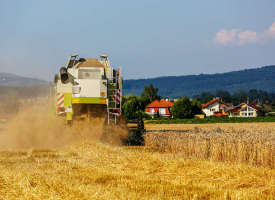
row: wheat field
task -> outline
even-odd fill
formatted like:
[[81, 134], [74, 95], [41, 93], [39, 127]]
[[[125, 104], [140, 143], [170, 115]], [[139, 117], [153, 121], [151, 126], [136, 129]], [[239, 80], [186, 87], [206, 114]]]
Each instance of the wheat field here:
[[[67, 128], [58, 120], [41, 117], [37, 112], [32, 112], [31, 117], [28, 111], [28, 118], [25, 114], [11, 122], [10, 126], [0, 132], [0, 199], [103, 199], [227, 199], [274, 199], [275, 193], [275, 169], [264, 165], [253, 165], [242, 163], [223, 162], [197, 158], [188, 158], [184, 155], [169, 151], [159, 152], [150, 148], [138, 147], [130, 147], [122, 146], [118, 142], [106, 143], [100, 139], [101, 126], [97, 123], [92, 126], [86, 127]], [[123, 130], [113, 130], [112, 134], [122, 135]]]
[[0, 153], [0, 199], [273, 199], [275, 192], [275, 178], [274, 169], [252, 167], [244, 165], [231, 165], [223, 163], [187, 159], [170, 154], [166, 154], [152, 153], [139, 148], [130, 148], [108, 145], [90, 141], [57, 150], [43, 149], [34, 149], [26, 151], [4, 151]]
[[234, 163], [251, 164], [249, 165], [268, 167], [274, 170], [275, 166], [275, 129], [270, 127], [260, 128], [254, 128], [248, 127], [244, 128], [230, 127], [221, 129], [218, 125], [215, 129], [206, 129], [195, 127], [192, 129], [187, 129], [180, 131], [163, 131], [147, 132], [145, 139], [146, 148], [162, 152], [179, 153], [187, 158], [194, 158], [202, 160], [208, 160]]

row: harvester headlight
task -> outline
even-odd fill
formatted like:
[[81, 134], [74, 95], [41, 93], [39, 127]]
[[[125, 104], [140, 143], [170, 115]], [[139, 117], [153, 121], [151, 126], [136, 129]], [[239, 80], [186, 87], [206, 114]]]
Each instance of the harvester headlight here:
[[80, 93], [81, 87], [77, 85], [78, 86], [73, 86], [72, 89], [74, 94], [76, 94]]
[[72, 89], [73, 97], [79, 97], [80, 95], [81, 87], [79, 85], [76, 85], [72, 86]]

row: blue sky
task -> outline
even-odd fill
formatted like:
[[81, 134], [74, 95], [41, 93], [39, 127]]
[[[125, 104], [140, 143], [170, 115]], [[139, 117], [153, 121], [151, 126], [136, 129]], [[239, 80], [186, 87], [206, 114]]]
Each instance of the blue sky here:
[[207, 73], [217, 73], [275, 64], [275, 0], [220, 0], [202, 1], [175, 0], [171, 1], [151, 0], [128, 1], [124, 0], [109, 1], [105, 0], [96, 1], [88, 0], [73, 1], [69, 0], [28, 0], [20, 1], [0, 0], [0, 72], [8, 72], [50, 80], [60, 67], [65, 64], [68, 56], [76, 52], [82, 57], [95, 57], [103, 53], [109, 55], [113, 66], [122, 66], [124, 78], [143, 78], [173, 75], [183, 75]]

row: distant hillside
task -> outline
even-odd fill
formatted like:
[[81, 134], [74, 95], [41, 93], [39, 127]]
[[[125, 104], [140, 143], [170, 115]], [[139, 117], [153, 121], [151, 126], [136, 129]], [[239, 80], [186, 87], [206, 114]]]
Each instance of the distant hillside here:
[[10, 86], [14, 87], [23, 86], [27, 86], [38, 85], [47, 84], [47, 82], [45, 81], [33, 78], [29, 78], [16, 75], [8, 73], [0, 73], [0, 86]]
[[199, 94], [206, 91], [210, 92], [214, 92], [217, 90], [226, 90], [230, 92], [234, 92], [242, 90], [245, 91], [252, 89], [264, 90], [268, 92], [275, 92], [275, 65], [271, 66], [267, 66], [259, 68], [237, 71], [230, 72], [226, 73], [210, 74], [193, 75], [183, 76], [173, 76], [154, 78], [148, 79], [126, 80], [124, 82], [124, 94], [132, 94], [139, 95], [143, 91], [143, 87], [151, 83], [156, 87], [159, 88], [159, 94], [164, 97], [176, 97], [187, 96], [191, 97], [194, 95]]

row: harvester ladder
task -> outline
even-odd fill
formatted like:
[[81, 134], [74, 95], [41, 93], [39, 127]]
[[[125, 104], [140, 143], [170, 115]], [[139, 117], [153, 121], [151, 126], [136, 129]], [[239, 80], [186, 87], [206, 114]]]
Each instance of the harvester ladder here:
[[119, 75], [116, 75], [115, 78], [108, 81], [108, 102], [107, 107], [108, 119], [108, 123], [109, 125], [112, 121], [112, 116], [114, 124], [117, 124], [117, 118], [120, 114], [121, 110], [121, 92], [119, 86]]

